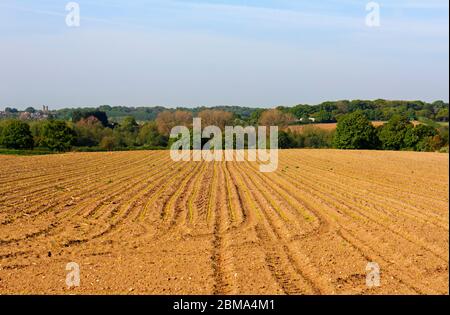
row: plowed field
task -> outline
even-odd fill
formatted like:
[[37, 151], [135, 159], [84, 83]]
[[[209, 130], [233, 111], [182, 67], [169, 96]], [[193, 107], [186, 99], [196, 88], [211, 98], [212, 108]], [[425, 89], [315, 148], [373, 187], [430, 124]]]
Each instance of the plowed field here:
[[[433, 153], [314, 150], [280, 150], [280, 165], [276, 173], [259, 173], [258, 164], [250, 162], [172, 162], [168, 151], [153, 151], [102, 153], [76, 153], [30, 157], [0, 156], [0, 293], [41, 294], [81, 293], [86, 294], [395, 294], [448, 294], [449, 230], [448, 155]], [[79, 287], [68, 289], [66, 285], [66, 265], [69, 261], [79, 263], [82, 280]], [[381, 286], [370, 288], [366, 285], [366, 265], [374, 261], [381, 267]]]

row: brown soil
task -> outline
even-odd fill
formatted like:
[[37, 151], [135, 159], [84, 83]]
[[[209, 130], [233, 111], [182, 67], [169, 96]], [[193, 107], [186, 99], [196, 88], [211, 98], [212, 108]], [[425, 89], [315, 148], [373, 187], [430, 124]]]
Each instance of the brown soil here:
[[[306, 128], [317, 128], [328, 131], [332, 131], [336, 129], [337, 125], [337, 123], [312, 123], [314, 124], [298, 125], [290, 126], [287, 128], [291, 131], [296, 132], [300, 132], [300, 133]], [[375, 127], [378, 127], [383, 125], [387, 122], [379, 121], [372, 121], [372, 125]], [[416, 126], [420, 124], [420, 122], [418, 121], [414, 121], [411, 123]]]
[[[315, 150], [280, 150], [280, 165], [276, 173], [260, 173], [256, 163], [242, 162], [172, 162], [168, 151], [100, 153], [79, 153], [28, 157], [0, 156], [0, 294], [330, 294], [448, 294], [449, 276], [448, 268], [449, 234], [448, 155], [434, 153]], [[69, 261], [78, 263], [81, 271], [81, 286], [69, 289], [66, 285], [66, 265]], [[381, 268], [381, 286], [373, 288], [366, 287], [366, 264], [375, 261]]]

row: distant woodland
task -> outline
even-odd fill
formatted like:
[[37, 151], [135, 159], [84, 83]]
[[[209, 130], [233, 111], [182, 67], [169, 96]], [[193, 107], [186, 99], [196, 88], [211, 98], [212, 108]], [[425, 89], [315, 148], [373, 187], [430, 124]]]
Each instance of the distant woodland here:
[[[79, 108], [52, 110], [45, 106], [41, 109], [29, 107], [22, 111], [9, 107], [0, 112], [0, 153], [34, 154], [70, 151], [98, 151], [152, 149], [167, 149], [174, 140], [169, 137], [170, 131], [174, 126], [183, 125], [192, 128], [192, 117], [201, 117], [203, 126], [214, 125], [224, 128], [224, 126], [280, 126], [279, 143], [280, 148], [321, 148], [433, 151], [448, 152], [448, 136], [449, 104], [442, 101], [430, 103], [419, 101], [391, 101], [382, 99], [373, 101], [362, 100], [325, 102], [317, 105], [302, 104], [291, 107], [281, 106], [271, 109], [230, 106], [167, 109], [163, 107], [132, 107], [103, 105], [96, 108]], [[319, 128], [320, 124], [336, 124], [333, 128]], [[289, 126], [306, 125], [300, 131]]]

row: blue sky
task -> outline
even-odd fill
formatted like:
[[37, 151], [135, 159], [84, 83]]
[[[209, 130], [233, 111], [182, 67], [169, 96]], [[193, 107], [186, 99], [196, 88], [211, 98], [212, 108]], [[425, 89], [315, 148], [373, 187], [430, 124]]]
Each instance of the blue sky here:
[[448, 101], [449, 67], [448, 0], [377, 0], [381, 7], [381, 27], [370, 28], [365, 25], [367, 1], [353, 0], [228, 0], [177, 0], [79, 0], [81, 15], [81, 27], [69, 28], [65, 23], [67, 1], [49, 0], [0, 0], [0, 107], [11, 106], [22, 108], [46, 104], [53, 108], [102, 105], [152, 106], [157, 105], [171, 106], [226, 105], [261, 106], [292, 105], [342, 99], [418, 99], [429, 101], [440, 99]]

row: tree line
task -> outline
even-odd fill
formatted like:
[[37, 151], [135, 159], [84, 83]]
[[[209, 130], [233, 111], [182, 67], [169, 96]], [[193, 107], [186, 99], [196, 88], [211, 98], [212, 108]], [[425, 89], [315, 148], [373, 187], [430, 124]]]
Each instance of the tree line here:
[[400, 150], [423, 151], [437, 151], [448, 152], [449, 140], [449, 130], [448, 125], [446, 126], [435, 124], [429, 125], [422, 123], [415, 124], [409, 120], [406, 116], [401, 114], [393, 115], [389, 121], [379, 126], [375, 127], [363, 111], [357, 111], [352, 113], [340, 116], [337, 125], [336, 130], [321, 130], [312, 126], [309, 128], [305, 128], [303, 132], [281, 131], [279, 137], [279, 144], [281, 148], [302, 148], [306, 147], [319, 148], [329, 148], [359, 150], [361, 149], [370, 150]]
[[333, 122], [337, 122], [341, 116], [358, 111], [363, 112], [368, 119], [372, 121], [389, 121], [393, 116], [398, 115], [404, 116], [411, 120], [417, 120], [424, 118], [436, 121], [449, 122], [449, 104], [442, 101], [437, 101], [430, 103], [419, 101], [397, 101], [378, 99], [380, 100], [346, 100], [329, 102], [324, 102], [318, 105], [313, 106], [305, 104], [301, 104], [293, 107], [277, 107], [284, 112], [290, 113], [298, 119], [306, 121], [311, 118], [316, 122], [328, 123]]
[[74, 111], [70, 121], [51, 118], [40, 121], [23, 121], [16, 119], [0, 120], [0, 145], [9, 149], [28, 149], [39, 148], [59, 152], [72, 150], [83, 151], [102, 151], [141, 149], [168, 149], [174, 139], [170, 139], [170, 132], [173, 127], [182, 125], [192, 129], [193, 117], [201, 117], [203, 126], [215, 125], [223, 130], [225, 126], [279, 126], [279, 147], [284, 149], [291, 148], [323, 148], [356, 149], [401, 150], [429, 151], [448, 150], [448, 126], [430, 123], [414, 125], [406, 114], [395, 114], [383, 125], [375, 127], [364, 110], [359, 110], [338, 116], [336, 130], [324, 130], [311, 125], [304, 128], [300, 131], [293, 131], [289, 128], [297, 119], [292, 113], [279, 109], [273, 109], [253, 112], [247, 120], [230, 112], [214, 109], [204, 109], [194, 116], [191, 111], [177, 110], [166, 110], [159, 113], [154, 120], [140, 123], [132, 116], [127, 116], [119, 122], [111, 122], [105, 111], [93, 110]]
[[[400, 115], [405, 116], [410, 120], [418, 120], [422, 118], [429, 119], [435, 121], [448, 122], [449, 116], [448, 108], [449, 104], [443, 101], [428, 102], [418, 101], [387, 100], [379, 99], [377, 100], [353, 100], [327, 101], [316, 105], [304, 104], [299, 104], [292, 107], [280, 106], [276, 108], [286, 114], [291, 114], [297, 123], [301, 120], [302, 122], [307, 123], [312, 121], [326, 123], [337, 122], [339, 117], [356, 111], [362, 111], [371, 121], [387, 121], [395, 115]], [[120, 122], [126, 117], [130, 116], [134, 117], [136, 121], [154, 121], [160, 113], [167, 111], [167, 109], [161, 106], [151, 107], [132, 107], [103, 105], [97, 108], [77, 109], [62, 109], [50, 111], [53, 118], [69, 121], [76, 115], [81, 112], [92, 112], [99, 111], [103, 112], [107, 115], [111, 122]], [[261, 108], [253, 108], [242, 106], [220, 106], [212, 108], [201, 107], [191, 108], [180, 107], [171, 111], [179, 111], [188, 112], [195, 116], [205, 110], [217, 110], [232, 113], [234, 117], [251, 124], [256, 123], [265, 109]], [[18, 116], [20, 112], [14, 108], [7, 107], [4, 112], [10, 119]], [[32, 113], [36, 111], [33, 107], [29, 107], [24, 111]]]
[[[300, 119], [304, 122], [312, 121], [316, 122], [325, 123], [337, 122], [340, 116], [357, 111], [362, 111], [371, 121], [388, 121], [393, 115], [401, 115], [405, 116], [410, 120], [417, 120], [421, 118], [425, 118], [437, 121], [448, 122], [449, 112], [448, 113], [449, 104], [442, 101], [436, 101], [431, 103], [420, 101], [400, 101], [379, 99], [377, 100], [355, 100], [327, 101], [316, 105], [304, 104], [300, 104], [292, 107], [280, 106], [275, 108], [287, 114], [291, 114], [297, 123]], [[132, 116], [138, 121], [148, 121], [155, 120], [160, 113], [167, 111], [167, 109], [161, 106], [153, 107], [132, 107], [103, 105], [98, 108], [98, 110], [105, 112], [112, 121], [119, 121], [125, 117]], [[233, 116], [249, 124], [253, 124], [257, 123], [261, 115], [267, 109], [259, 108], [253, 108], [242, 106], [219, 106], [212, 108], [203, 107], [189, 108], [180, 107], [172, 111], [178, 111], [189, 112], [194, 116], [205, 110], [214, 110], [232, 113]], [[61, 119], [69, 119], [73, 114], [81, 109], [62, 109], [54, 112], [55, 117]]]
[[435, 151], [445, 148], [448, 153], [448, 145], [449, 141], [448, 126], [442, 126], [438, 128], [423, 123], [415, 125], [405, 115], [394, 115], [386, 124], [376, 127], [370, 122], [363, 112], [356, 112], [343, 116], [338, 122], [336, 132], [333, 141], [334, 147], [341, 149], [371, 149], [394, 150]]

